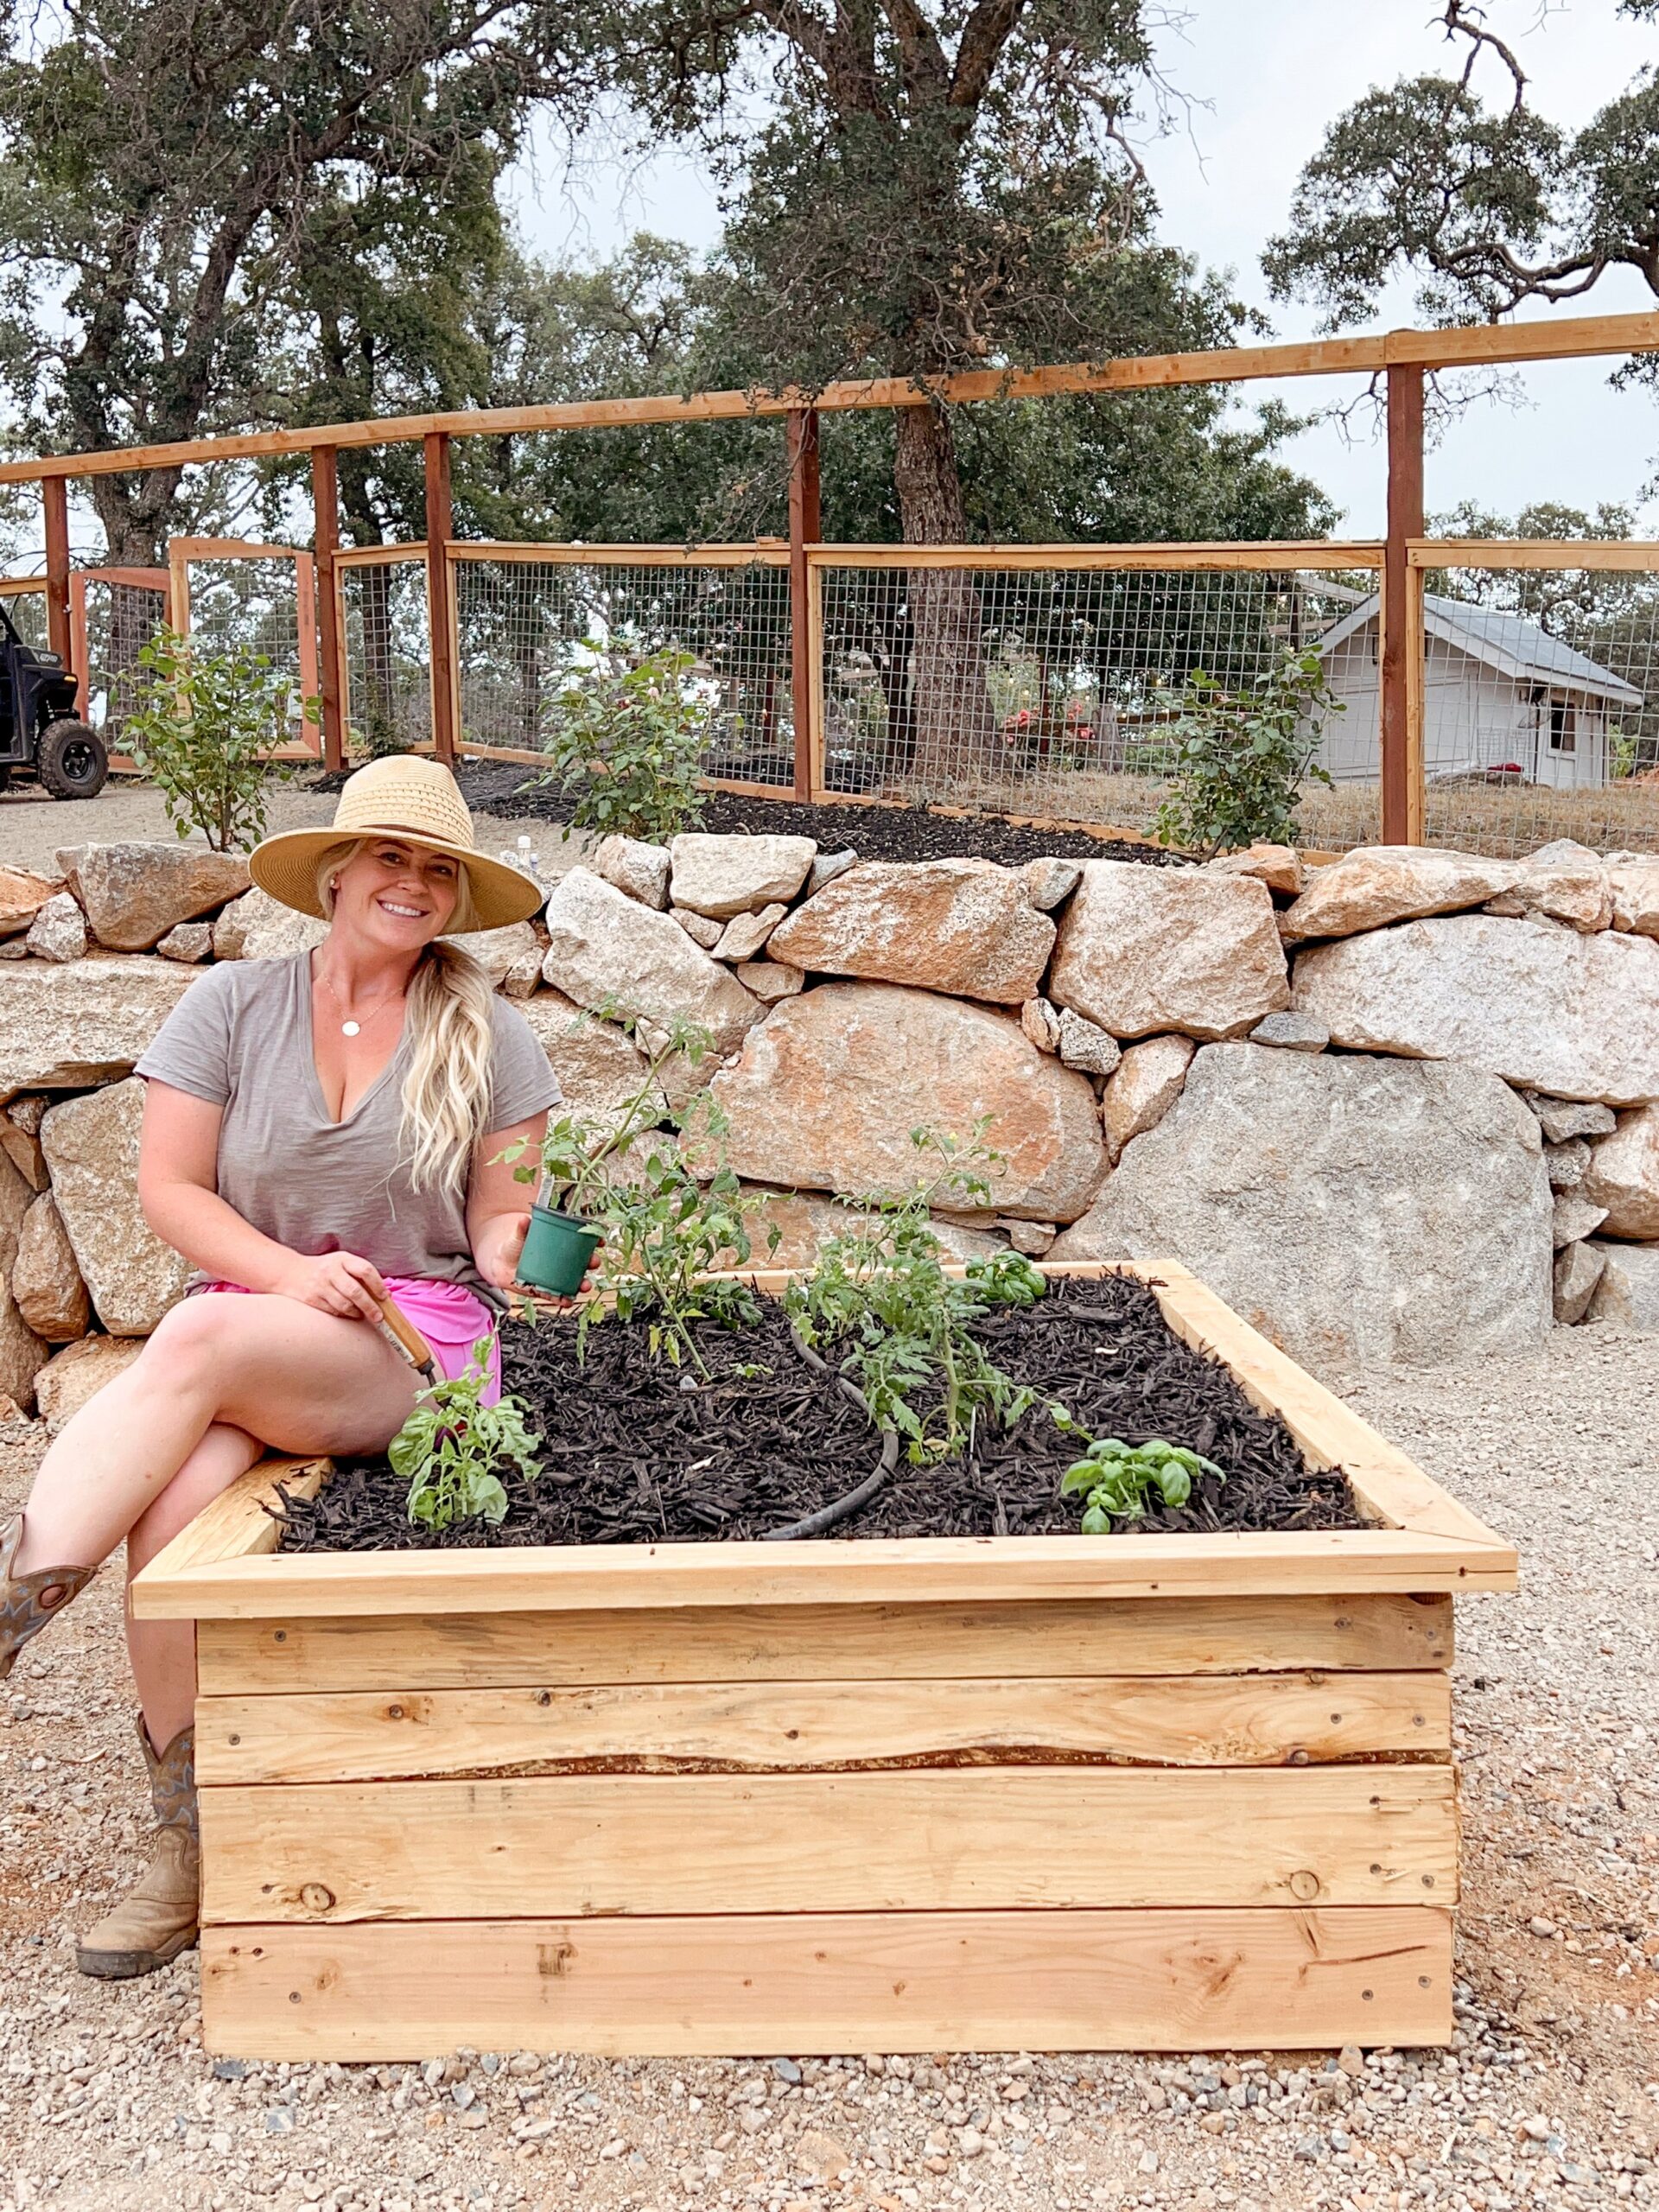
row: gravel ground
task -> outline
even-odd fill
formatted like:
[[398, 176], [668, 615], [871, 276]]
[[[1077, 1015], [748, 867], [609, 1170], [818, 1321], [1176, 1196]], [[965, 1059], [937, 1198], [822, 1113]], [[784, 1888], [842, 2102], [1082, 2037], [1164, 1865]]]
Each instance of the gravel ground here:
[[[615, 2063], [488, 2053], [421, 2067], [244, 2066], [201, 2053], [194, 1955], [143, 1983], [101, 1986], [75, 1975], [72, 1936], [136, 1871], [142, 1781], [119, 1662], [118, 1583], [108, 1574], [22, 1661], [0, 1699], [0, 2212], [54, 2206], [383, 2212], [597, 2206], [606, 2212], [831, 2212], [846, 2206], [1118, 2212], [1118, 2207], [1483, 2211], [1659, 2202], [1659, 1806], [1653, 1770], [1656, 1560], [1659, 1560], [1659, 1377], [1651, 1342], [1599, 1327], [1558, 1332], [1546, 1352], [1474, 1368], [1371, 1378], [1358, 1408], [1522, 1548], [1525, 1591], [1461, 1607], [1458, 1673], [1467, 1859], [1457, 2044], [1451, 2052], [1179, 2059], [1027, 2057]], [[0, 1505], [19, 1497], [35, 1453], [27, 1442], [0, 1452]]]
[[[93, 801], [56, 802], [32, 785], [0, 794], [0, 861], [50, 872], [57, 848], [81, 842], [173, 838], [160, 791], [131, 777], [114, 777]], [[531, 836], [545, 877], [557, 877], [577, 861], [588, 842], [581, 832], [563, 841], [559, 825], [517, 813], [505, 791], [495, 798], [494, 811], [474, 811], [474, 832], [480, 848], [492, 853], [515, 848], [520, 833]], [[327, 824], [334, 817], [337, 795], [308, 789], [311, 773], [303, 779], [272, 786], [268, 825], [270, 831]]]

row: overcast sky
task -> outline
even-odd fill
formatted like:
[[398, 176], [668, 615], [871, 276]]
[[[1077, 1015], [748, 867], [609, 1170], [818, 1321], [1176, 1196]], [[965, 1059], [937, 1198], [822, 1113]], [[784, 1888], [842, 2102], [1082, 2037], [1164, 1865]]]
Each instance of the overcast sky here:
[[[1300, 167], [1319, 147], [1326, 123], [1372, 86], [1446, 65], [1430, 0], [1185, 0], [1185, 26], [1162, 41], [1166, 73], [1194, 103], [1188, 124], [1150, 146], [1147, 157], [1163, 210], [1163, 233], [1210, 265], [1232, 269], [1240, 296], [1268, 310], [1280, 337], [1315, 335], [1313, 308], [1270, 306], [1257, 259], [1265, 239], [1281, 225]], [[1580, 363], [1534, 365], [1521, 371], [1528, 404], [1521, 410], [1483, 402], [1468, 411], [1427, 457], [1427, 502], [1432, 512], [1471, 498], [1501, 513], [1546, 498], [1587, 508], [1602, 499], [1633, 501], [1659, 461], [1659, 408], [1648, 395], [1611, 392], [1603, 366]], [[641, 227], [707, 247], [719, 237], [720, 218], [710, 182], [694, 161], [670, 153], [637, 170], [593, 162], [574, 202], [558, 167], [543, 155], [526, 161], [514, 181], [520, 220], [532, 245], [548, 255], [609, 253]], [[1568, 125], [1584, 122], [1659, 52], [1659, 34], [1618, 19], [1606, 0], [1491, 0], [1488, 22], [1517, 47], [1539, 111]], [[1344, 509], [1344, 531], [1358, 537], [1381, 533], [1383, 505], [1382, 452], [1364, 423], [1350, 445], [1332, 423], [1309, 429], [1287, 451]], [[1281, 386], [1243, 387], [1255, 399], [1274, 390], [1302, 413], [1357, 389], [1351, 380], [1298, 379]], [[1652, 308], [1656, 304], [1641, 281], [1622, 271], [1605, 280], [1579, 312]], [[1376, 327], [1415, 322], [1408, 283], [1380, 306]], [[1659, 512], [1648, 510], [1643, 526], [1659, 529]]]

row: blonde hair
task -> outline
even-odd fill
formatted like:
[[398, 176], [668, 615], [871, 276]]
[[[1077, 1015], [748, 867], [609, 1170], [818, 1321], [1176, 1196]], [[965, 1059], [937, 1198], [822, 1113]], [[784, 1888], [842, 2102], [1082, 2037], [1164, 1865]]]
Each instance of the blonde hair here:
[[[438, 939], [425, 948], [408, 992], [405, 1031], [410, 1046], [409, 1068], [402, 1090], [401, 1155], [416, 1192], [433, 1187], [465, 1195], [473, 1151], [485, 1134], [490, 1110], [494, 995], [484, 968], [462, 949]], [[367, 844], [385, 842], [385, 835], [348, 839], [326, 848], [317, 862], [316, 889], [321, 911], [332, 924], [334, 904], [333, 876]], [[461, 934], [477, 926], [469, 874], [458, 863], [456, 905], [448, 928]], [[395, 842], [418, 843], [418, 840], [397, 837]]]

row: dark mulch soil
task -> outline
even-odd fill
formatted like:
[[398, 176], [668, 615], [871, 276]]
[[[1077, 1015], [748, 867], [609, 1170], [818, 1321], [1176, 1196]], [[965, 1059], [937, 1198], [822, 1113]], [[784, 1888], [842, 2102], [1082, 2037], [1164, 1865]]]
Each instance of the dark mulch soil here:
[[[506, 1329], [503, 1355], [508, 1388], [528, 1401], [542, 1439], [543, 1475], [534, 1487], [510, 1482], [511, 1512], [498, 1529], [467, 1526], [436, 1541], [465, 1546], [759, 1538], [852, 1490], [876, 1465], [876, 1439], [853, 1404], [799, 1361], [779, 1311], [767, 1303], [759, 1326], [734, 1334], [702, 1324], [697, 1336], [714, 1384], [684, 1390], [677, 1370], [645, 1361], [639, 1328], [603, 1324], [590, 1331], [585, 1366], [575, 1362], [573, 1329], [556, 1324]], [[1199, 1451], [1228, 1471], [1224, 1485], [1205, 1479], [1185, 1510], [1158, 1509], [1141, 1527], [1155, 1529], [1243, 1530], [1328, 1529], [1358, 1525], [1341, 1476], [1312, 1473], [1281, 1423], [1255, 1410], [1226, 1370], [1185, 1346], [1167, 1327], [1152, 1294], [1138, 1283], [1112, 1278], [1101, 1282], [1058, 1281], [1033, 1308], [990, 1316], [981, 1334], [1000, 1367], [1057, 1398], [1090, 1433], [1136, 1443], [1157, 1435]], [[848, 1537], [1074, 1533], [1081, 1509], [1059, 1495], [1059, 1478], [1077, 1452], [1044, 1411], [1033, 1411], [1011, 1432], [979, 1432], [969, 1460], [925, 1469], [905, 1463], [869, 1504], [830, 1533]], [[315, 1501], [290, 1503], [283, 1549], [397, 1549], [435, 1542], [404, 1518], [404, 1486], [382, 1461], [347, 1464]]]
[[[1154, 865], [1179, 864], [1180, 856], [1133, 841], [1101, 838], [1084, 831], [1026, 829], [992, 815], [957, 817], [922, 808], [864, 804], [814, 805], [718, 792], [710, 794], [698, 828], [716, 834], [782, 834], [811, 836], [827, 851], [852, 847], [865, 860], [916, 861], [952, 857], [981, 857], [1012, 867], [1039, 856], [1128, 860]], [[569, 819], [569, 803], [556, 788], [523, 789], [526, 770], [498, 762], [464, 766], [460, 780], [468, 804], [475, 809], [562, 823]]]

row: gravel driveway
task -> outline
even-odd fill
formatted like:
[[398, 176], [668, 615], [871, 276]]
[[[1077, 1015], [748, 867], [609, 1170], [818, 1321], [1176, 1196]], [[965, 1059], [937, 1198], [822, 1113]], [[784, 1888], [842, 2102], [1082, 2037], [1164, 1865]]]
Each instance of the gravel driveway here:
[[[1659, 1368], [1652, 1342], [1597, 1327], [1560, 1332], [1539, 1356], [1371, 1380], [1355, 1403], [1522, 1548], [1525, 1590], [1461, 1608], [1459, 1680], [1467, 1860], [1458, 2042], [1453, 2052], [1180, 2061], [1021, 2056], [614, 2063], [493, 2052], [421, 2067], [245, 2066], [201, 2054], [194, 1954], [146, 1982], [105, 1986], [76, 1976], [72, 1936], [137, 1870], [142, 1775], [118, 1662], [118, 1584], [109, 1574], [21, 1662], [0, 1698], [0, 2208], [321, 2208], [322, 2212], [595, 2206], [611, 2212], [811, 2212], [843, 2206], [1116, 2212], [1121, 2207], [1401, 2212], [1423, 2204], [1479, 2211], [1659, 2202], [1659, 1798], [1655, 1790], [1655, 1565], [1659, 1557]], [[19, 1497], [35, 1452], [27, 1441], [0, 1450], [0, 1506]]]

